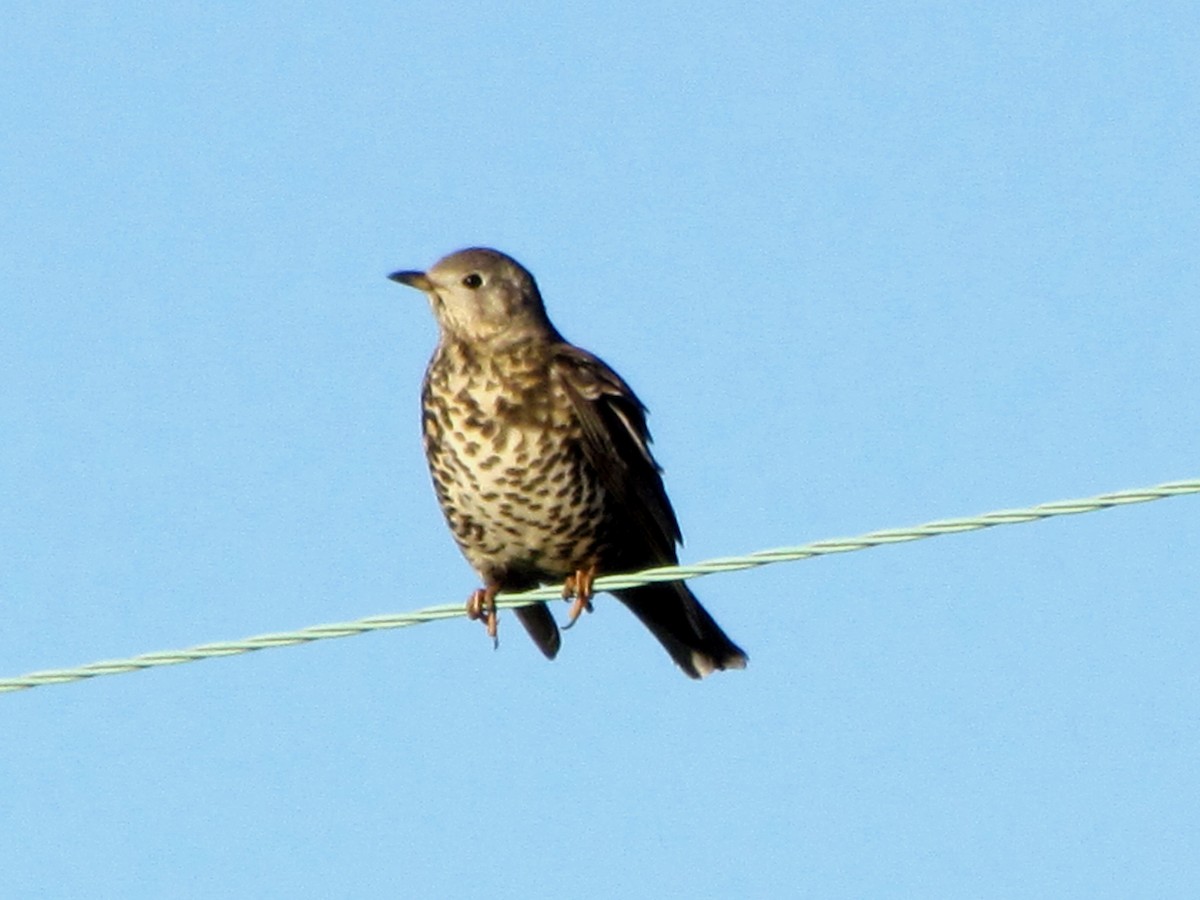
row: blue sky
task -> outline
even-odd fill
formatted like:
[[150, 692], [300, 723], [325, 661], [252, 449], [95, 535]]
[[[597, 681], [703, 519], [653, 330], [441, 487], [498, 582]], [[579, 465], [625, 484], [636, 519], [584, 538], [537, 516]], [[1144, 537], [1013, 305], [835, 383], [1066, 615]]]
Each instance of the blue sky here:
[[[428, 483], [418, 437], [417, 390], [436, 332], [423, 299], [384, 278], [470, 244], [499, 246], [535, 271], [559, 330], [612, 363], [644, 399], [692, 560], [1199, 475], [1200, 20], [1190, 4], [964, 4], [546, 5], [429, 4], [71, 5], [18, 3], [6, 7], [0, 241], [6, 295], [0, 350], [0, 675], [463, 600], [477, 583], [446, 532]], [[604, 596], [550, 665], [505, 616], [498, 652], [465, 620], [3, 696], [0, 868], [9, 897], [1194, 896], [1200, 887], [1199, 505], [1184, 499], [700, 580], [695, 591], [752, 659], [748, 670], [690, 683], [626, 611]]]

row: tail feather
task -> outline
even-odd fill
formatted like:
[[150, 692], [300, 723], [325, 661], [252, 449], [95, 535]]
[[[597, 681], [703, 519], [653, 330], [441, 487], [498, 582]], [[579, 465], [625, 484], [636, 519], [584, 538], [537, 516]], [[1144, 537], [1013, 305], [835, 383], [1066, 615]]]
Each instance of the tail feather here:
[[745, 668], [748, 659], [745, 653], [729, 638], [696, 598], [683, 581], [647, 585], [615, 592], [616, 596], [633, 612], [661, 643], [678, 666], [690, 677], [699, 679], [718, 670]]
[[553, 660], [560, 649], [561, 637], [557, 624], [547, 605], [543, 603], [537, 603], [516, 608], [516, 615], [536, 645], [548, 659]]

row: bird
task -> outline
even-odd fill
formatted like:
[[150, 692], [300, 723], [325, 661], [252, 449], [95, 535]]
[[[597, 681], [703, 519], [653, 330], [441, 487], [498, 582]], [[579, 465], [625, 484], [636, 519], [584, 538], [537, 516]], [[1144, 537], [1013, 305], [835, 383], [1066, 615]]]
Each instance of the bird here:
[[[423, 444], [435, 491], [447, 524], [464, 556], [484, 583], [467, 602], [468, 617], [483, 620], [494, 643], [497, 632], [496, 594], [562, 582], [564, 598], [573, 599], [566, 628], [591, 609], [594, 577], [677, 563], [681, 532], [650, 445], [646, 408], [622, 378], [597, 356], [568, 342], [551, 323], [534, 276], [512, 257], [491, 248], [473, 247], [446, 255], [426, 271], [402, 270], [387, 277], [425, 293], [438, 324], [439, 339], [424, 376], [421, 394]], [[622, 589], [612, 592], [643, 623], [687, 676], [698, 679], [720, 670], [744, 668], [748, 660], [681, 580]], [[553, 660], [561, 647], [560, 628], [545, 603], [517, 607], [517, 616], [544, 656]]]

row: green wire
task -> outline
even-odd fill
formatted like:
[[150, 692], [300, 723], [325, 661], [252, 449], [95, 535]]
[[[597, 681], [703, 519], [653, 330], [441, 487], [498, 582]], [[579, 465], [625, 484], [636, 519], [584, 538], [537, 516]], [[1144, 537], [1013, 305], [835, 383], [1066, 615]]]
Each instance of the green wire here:
[[[1200, 478], [1161, 484], [1154, 487], [1109, 493], [1090, 498], [1046, 503], [1027, 508], [997, 511], [978, 516], [940, 520], [917, 526], [874, 531], [857, 537], [832, 539], [686, 565], [655, 568], [634, 573], [597, 578], [594, 585], [596, 592], [733, 571], [945, 535], [1083, 513], [1200, 492]], [[210, 643], [180, 650], [151, 652], [128, 658], [96, 662], [77, 667], [39, 671], [18, 677], [0, 679], [0, 693], [13, 692], [51, 684], [59, 684], [116, 674], [334, 638], [347, 637], [385, 629], [401, 628], [464, 615], [464, 604], [438, 605], [407, 613], [377, 615], [348, 622], [312, 626], [293, 631], [260, 635], [240, 640]], [[500, 594], [496, 606], [507, 609], [534, 601], [560, 598], [560, 587], [546, 587], [517, 594]]]

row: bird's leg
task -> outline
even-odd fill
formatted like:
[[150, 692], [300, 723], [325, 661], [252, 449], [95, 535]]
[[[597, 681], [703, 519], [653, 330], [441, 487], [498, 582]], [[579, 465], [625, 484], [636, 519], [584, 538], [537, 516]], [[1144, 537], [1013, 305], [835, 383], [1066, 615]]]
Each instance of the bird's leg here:
[[583, 569], [578, 569], [565, 579], [563, 590], [563, 599], [574, 598], [568, 617], [568, 622], [563, 628], [571, 628], [584, 611], [591, 613], [593, 609], [591, 601], [593, 594], [593, 584], [596, 574], [596, 565]]
[[486, 587], [476, 590], [467, 601], [466, 608], [466, 614], [470, 620], [484, 620], [488, 636], [492, 638], [494, 647], [498, 647], [498, 616], [495, 599], [499, 589], [498, 585], [490, 584]]

